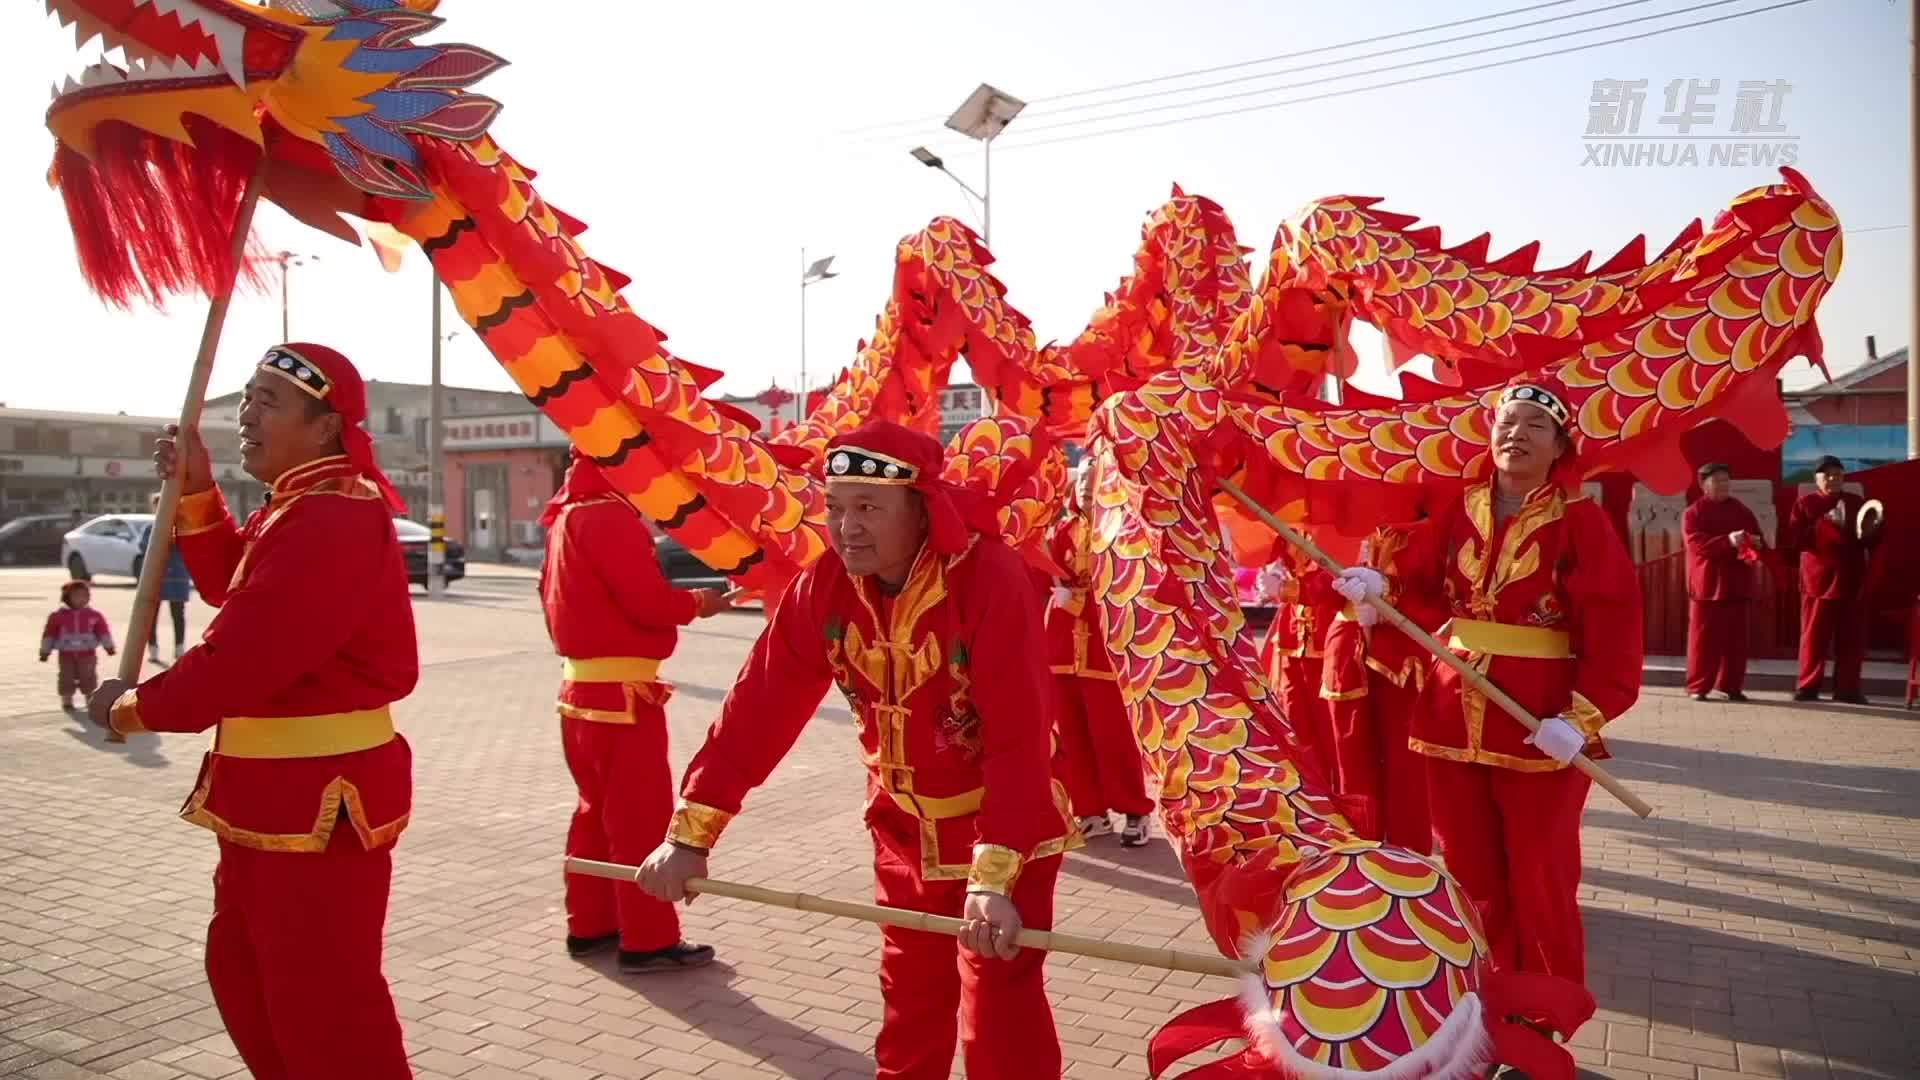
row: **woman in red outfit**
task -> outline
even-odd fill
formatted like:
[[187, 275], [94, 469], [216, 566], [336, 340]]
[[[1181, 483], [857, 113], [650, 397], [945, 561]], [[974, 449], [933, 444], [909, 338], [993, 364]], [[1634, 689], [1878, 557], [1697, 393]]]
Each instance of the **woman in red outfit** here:
[[[671, 587], [656, 563], [652, 533], [633, 505], [617, 494], [598, 467], [576, 449], [565, 482], [541, 519], [549, 531], [540, 587], [547, 628], [565, 667], [557, 705], [566, 760], [579, 794], [565, 846], [569, 857], [634, 864], [653, 849], [673, 813], [673, 792], [665, 711], [673, 686], [657, 678], [659, 666], [676, 648], [678, 627], [725, 610], [728, 598], [715, 589], [685, 590]], [[619, 968], [632, 974], [682, 970], [709, 964], [715, 950], [683, 942], [674, 905], [647, 897], [637, 886], [584, 875], [566, 875], [567, 950], [577, 958], [617, 943]]]
[[1638, 582], [1622, 541], [1602, 508], [1587, 498], [1571, 496], [1555, 478], [1555, 466], [1573, 452], [1566, 398], [1556, 385], [1531, 382], [1510, 386], [1499, 397], [1492, 432], [1493, 478], [1469, 487], [1438, 520], [1432, 548], [1392, 578], [1368, 567], [1347, 569], [1337, 587], [1355, 602], [1415, 596], [1447, 605], [1449, 647], [1543, 722], [1533, 735], [1442, 662], [1430, 666], [1430, 699], [1413, 720], [1410, 745], [1427, 757], [1432, 821], [1448, 867], [1479, 907], [1497, 968], [1584, 980], [1584, 939], [1576, 894], [1581, 874], [1580, 823], [1591, 779], [1568, 765], [1577, 753], [1605, 757], [1599, 731], [1637, 701], [1644, 655]]
[[830, 443], [827, 456], [829, 552], [798, 575], [776, 608], [686, 775], [668, 839], [641, 868], [640, 885], [659, 900], [680, 901], [691, 878], [706, 876], [707, 854], [752, 789], [761, 785], [795, 742], [830, 686], [838, 685], [858, 719], [861, 755], [868, 769], [867, 823], [873, 842], [877, 901], [885, 905], [964, 919], [960, 939], [897, 927], [884, 928], [879, 972], [885, 1010], [875, 1046], [878, 1080], [946, 1080], [957, 1037], [973, 1080], [1059, 1080], [1063, 1060], [1044, 984], [1043, 953], [1013, 944], [1020, 927], [1050, 928], [1061, 852], [1078, 844], [1064, 796], [1051, 779], [1048, 725], [1035, 719], [1048, 687], [1040, 622], [1024, 560], [995, 538], [992, 512], [940, 479], [944, 451], [934, 439], [891, 423], [873, 422]]

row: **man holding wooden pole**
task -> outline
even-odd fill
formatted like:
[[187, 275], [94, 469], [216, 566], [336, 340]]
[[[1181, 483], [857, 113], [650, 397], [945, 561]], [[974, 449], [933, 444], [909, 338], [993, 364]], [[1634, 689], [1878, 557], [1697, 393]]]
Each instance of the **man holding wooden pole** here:
[[203, 598], [220, 610], [198, 646], [171, 668], [132, 687], [111, 679], [92, 697], [92, 716], [116, 732], [217, 732], [181, 817], [216, 834], [220, 850], [206, 952], [208, 981], [232, 1041], [254, 1077], [394, 1080], [412, 1076], [381, 960], [393, 845], [409, 819], [411, 792], [411, 750], [394, 728], [390, 705], [413, 691], [419, 671], [407, 573], [391, 517], [404, 506], [373, 459], [362, 378], [341, 354], [319, 345], [289, 344], [270, 349], [247, 385], [238, 417], [243, 466], [271, 489], [268, 504], [239, 526], [213, 483], [206, 450], [194, 428], [172, 429], [155, 451], [159, 474], [179, 481], [182, 494], [172, 535]]
[[858, 718], [862, 756], [869, 769], [866, 821], [874, 842], [878, 903], [964, 919], [957, 950], [955, 937], [891, 926], [884, 930], [880, 975], [885, 1012], [875, 1051], [880, 1080], [945, 1080], [957, 1037], [974, 1080], [1058, 1080], [1063, 1063], [1043, 980], [1043, 954], [1013, 942], [1021, 928], [1049, 929], [1061, 852], [1078, 843], [1064, 795], [1050, 777], [1046, 651], [1025, 563], [996, 538], [992, 509], [940, 478], [944, 452], [934, 439], [892, 423], [874, 422], [830, 442], [827, 455], [829, 553], [801, 572], [781, 599], [686, 776], [668, 839], [641, 867], [638, 884], [656, 898], [678, 902], [692, 879], [707, 877], [707, 855], [749, 791], [763, 783], [797, 739], [830, 685], [837, 683]]
[[1584, 939], [1576, 895], [1581, 873], [1579, 833], [1590, 777], [1568, 766], [1579, 753], [1598, 760], [1606, 756], [1598, 731], [1637, 701], [1644, 655], [1638, 584], [1621, 538], [1598, 504], [1568, 494], [1556, 465], [1572, 459], [1569, 412], [1562, 388], [1540, 379], [1508, 387], [1497, 400], [1490, 447], [1495, 476], [1471, 486], [1439, 517], [1431, 548], [1421, 559], [1404, 556], [1393, 579], [1365, 566], [1344, 570], [1336, 587], [1355, 603], [1410, 594], [1444, 600], [1450, 612], [1450, 649], [1543, 722], [1531, 735], [1447, 664], [1435, 663], [1427, 707], [1413, 718], [1409, 746], [1427, 756], [1433, 825], [1448, 867], [1481, 909], [1496, 967], [1584, 981]]

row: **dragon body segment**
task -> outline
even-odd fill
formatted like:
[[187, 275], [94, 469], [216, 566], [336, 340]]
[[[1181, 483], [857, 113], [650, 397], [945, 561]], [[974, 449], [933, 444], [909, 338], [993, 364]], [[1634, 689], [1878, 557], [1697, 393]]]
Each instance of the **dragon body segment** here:
[[[264, 152], [268, 197], [311, 226], [352, 239], [341, 214], [394, 226], [426, 251], [460, 312], [527, 395], [605, 468], [618, 489], [708, 565], [769, 590], [825, 550], [819, 461], [829, 439], [877, 416], [931, 428], [952, 363], [964, 355], [996, 410], [955, 437], [945, 475], [997, 496], [1004, 535], [1028, 549], [1060, 507], [1066, 474], [1056, 436], [1085, 437], [1097, 471], [1093, 574], [1118, 683], [1211, 934], [1223, 952], [1260, 959], [1242, 1002], [1194, 1010], [1155, 1041], [1155, 1070], [1220, 1037], [1250, 1035], [1239, 1076], [1466, 1076], [1490, 1055], [1553, 1068], [1558, 1050], [1504, 1018], [1544, 1012], [1565, 1031], [1582, 1019], [1561, 988], [1492, 974], [1471, 905], [1435, 863], [1359, 837], [1261, 675], [1234, 598], [1213, 478], [1257, 472], [1273, 486], [1335, 484], [1348, 502], [1365, 490], [1461, 483], [1486, 471], [1486, 405], [1499, 382], [1518, 374], [1557, 381], [1575, 405], [1582, 468], [1630, 467], [1656, 486], [1673, 484], [1679, 433], [1717, 416], [1773, 425], [1772, 374], [1797, 352], [1819, 357], [1813, 314], [1840, 267], [1835, 215], [1798, 174], [1740, 197], [1708, 229], [1690, 228], [1650, 263], [1636, 241], [1601, 268], [1532, 269], [1533, 247], [1488, 262], [1484, 238], [1443, 250], [1437, 234], [1358, 196], [1320, 200], [1282, 227], [1258, 288], [1221, 208], [1180, 190], [1148, 219], [1131, 271], [1074, 341], [1038, 346], [971, 229], [943, 218], [900, 243], [894, 289], [871, 339], [803, 425], [764, 441], [749, 418], [702, 396], [717, 374], [677, 358], [620, 295], [626, 278], [585, 254], [582, 223], [544, 203], [529, 171], [485, 134], [498, 105], [466, 88], [502, 61], [478, 48], [417, 42], [438, 23], [431, 0], [285, 0], [269, 9], [236, 0], [50, 0], [61, 17], [142, 59], [138, 71], [92, 71], [48, 111], [62, 146], [56, 167], [90, 281], [111, 300], [224, 282], [212, 242], [240, 199], [235, 177]], [[1427, 352], [1468, 386], [1393, 408], [1332, 409], [1305, 394], [1318, 378], [1352, 372], [1345, 331], [1355, 317], [1380, 325], [1400, 355]]]

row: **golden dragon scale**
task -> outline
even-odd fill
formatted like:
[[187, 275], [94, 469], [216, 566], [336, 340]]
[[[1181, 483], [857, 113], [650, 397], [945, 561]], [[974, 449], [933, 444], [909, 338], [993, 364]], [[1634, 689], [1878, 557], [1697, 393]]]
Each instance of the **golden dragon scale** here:
[[[1160, 788], [1161, 809], [1221, 949], [1262, 962], [1243, 1002], [1174, 1023], [1152, 1047], [1156, 1072], [1221, 1034], [1249, 1034], [1251, 1047], [1216, 1075], [1462, 1076], [1494, 1053], [1549, 1071], [1563, 1063], [1503, 1020], [1519, 1011], [1578, 1022], [1561, 988], [1490, 973], [1471, 906], [1436, 864], [1356, 837], [1260, 675], [1233, 595], [1211, 478], [1233, 470], [1349, 492], [1459, 482], [1485, 472], [1487, 395], [1509, 375], [1556, 379], [1576, 402], [1583, 466], [1629, 468], [1655, 484], [1673, 485], [1680, 433], [1718, 415], [1777, 425], [1771, 377], [1796, 353], [1819, 356], [1812, 315], [1840, 268], [1840, 232], [1831, 210], [1797, 174], [1740, 197], [1707, 228], [1690, 228], [1650, 263], [1637, 241], [1603, 266], [1532, 270], [1532, 248], [1489, 262], [1484, 239], [1443, 250], [1436, 232], [1357, 196], [1319, 200], [1281, 228], [1258, 289], [1221, 208], [1180, 190], [1148, 219], [1132, 270], [1073, 342], [1038, 346], [969, 228], [945, 218], [900, 243], [894, 289], [870, 341], [802, 426], [771, 441], [702, 392], [714, 374], [678, 359], [620, 295], [625, 278], [584, 253], [581, 223], [543, 202], [528, 171], [485, 134], [498, 105], [468, 89], [502, 61], [472, 46], [419, 44], [438, 23], [429, 0], [289, 0], [272, 8], [228, 0], [50, 0], [83, 44], [98, 34], [137, 62], [96, 67], [57, 96], [47, 118], [61, 145], [56, 168], [88, 279], [111, 299], [218, 284], [241, 172], [266, 151], [269, 199], [316, 228], [354, 240], [340, 214], [395, 225], [427, 251], [462, 314], [525, 393], [611, 474], [621, 491], [713, 567], [769, 589], [824, 550], [818, 460], [827, 439], [875, 416], [932, 426], [952, 361], [964, 355], [996, 408], [953, 440], [947, 476], [996, 494], [1007, 538], [1028, 545], [1057, 513], [1065, 477], [1056, 435], [1085, 436], [1098, 467], [1095, 583], [1128, 712]], [[1303, 394], [1321, 374], [1351, 372], [1344, 331], [1355, 317], [1381, 325], [1401, 356], [1425, 351], [1472, 388], [1390, 408], [1330, 409]], [[134, 184], [140, 199], [115, 198], [114, 179]]]

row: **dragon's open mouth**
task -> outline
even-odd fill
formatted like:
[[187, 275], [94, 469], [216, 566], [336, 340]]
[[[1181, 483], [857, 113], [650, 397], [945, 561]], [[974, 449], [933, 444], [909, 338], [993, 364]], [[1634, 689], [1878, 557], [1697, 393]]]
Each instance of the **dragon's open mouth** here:
[[[76, 47], [83, 50], [97, 37], [106, 51], [121, 50], [128, 62], [122, 66], [104, 58], [54, 89], [49, 115], [111, 95], [216, 86], [228, 82], [243, 88], [250, 78], [280, 74], [299, 43], [297, 30], [263, 13], [260, 8], [227, 0], [45, 0], [46, 9], [75, 31]], [[294, 0], [296, 10], [316, 6], [313, 0]]]

